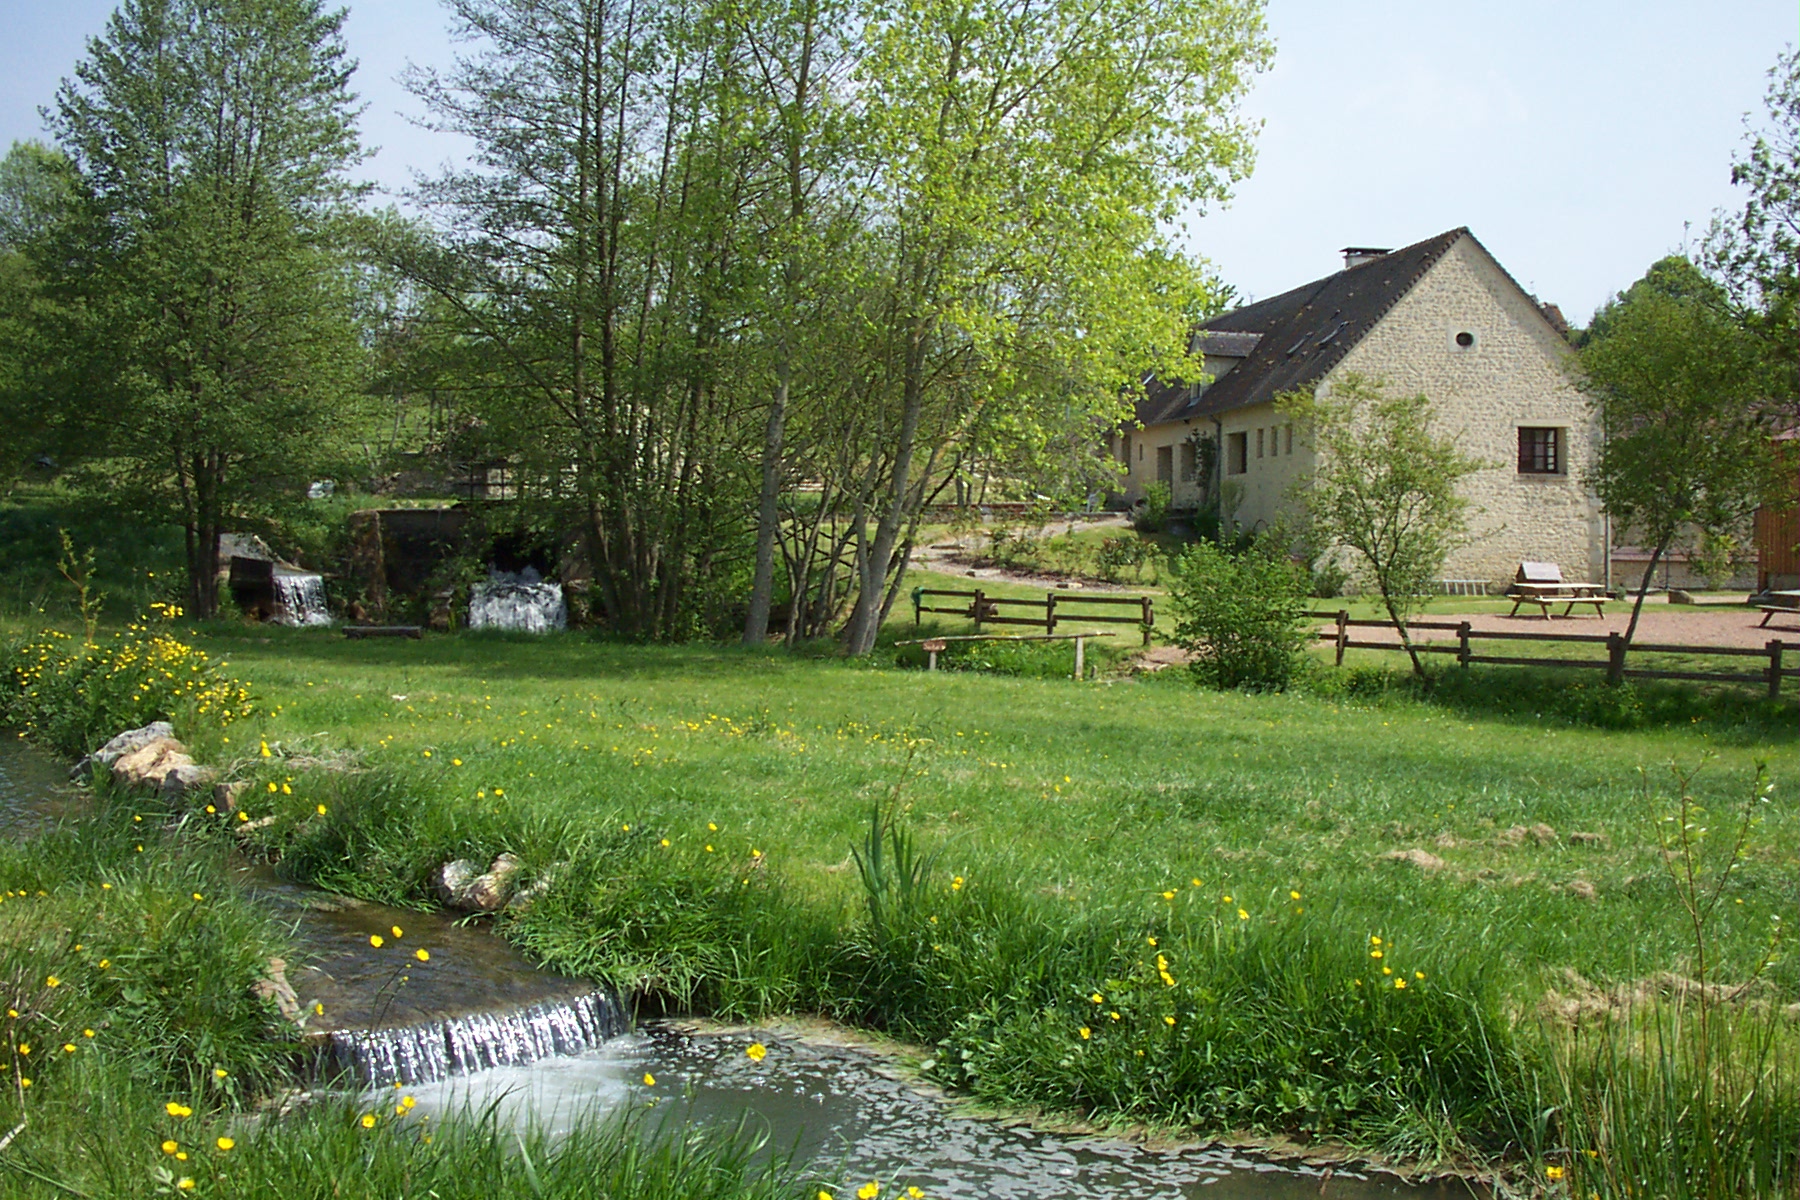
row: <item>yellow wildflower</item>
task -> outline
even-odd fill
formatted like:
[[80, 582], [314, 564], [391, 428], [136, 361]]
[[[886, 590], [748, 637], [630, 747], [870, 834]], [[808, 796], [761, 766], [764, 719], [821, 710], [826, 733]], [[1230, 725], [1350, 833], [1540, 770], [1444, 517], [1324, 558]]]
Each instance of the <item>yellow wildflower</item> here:
[[767, 1053], [766, 1047], [760, 1043], [752, 1043], [746, 1050], [746, 1054], [752, 1061], [759, 1062], [763, 1061]]
[[656, 1082], [654, 1075], [646, 1071], [642, 1078], [644, 1086], [654, 1087]]
[[215, 1144], [218, 1150], [222, 1152], [228, 1152], [235, 1147], [235, 1141], [229, 1137], [222, 1136], [217, 1138]]
[[361, 1116], [360, 1121], [361, 1127], [365, 1129], [372, 1129], [378, 1121], [374, 1114], [370, 1113]]
[[421, 963], [429, 961], [430, 956], [428, 950], [421, 948], [414, 952], [414, 957]]

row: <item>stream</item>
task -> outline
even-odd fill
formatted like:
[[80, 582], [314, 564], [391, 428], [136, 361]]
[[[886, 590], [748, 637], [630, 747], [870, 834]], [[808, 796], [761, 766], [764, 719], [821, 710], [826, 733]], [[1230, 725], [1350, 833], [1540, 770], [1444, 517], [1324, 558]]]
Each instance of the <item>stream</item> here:
[[[882, 1180], [885, 1195], [918, 1186], [927, 1196], [1035, 1200], [1165, 1200], [1203, 1196], [1226, 1200], [1296, 1200], [1307, 1198], [1444, 1200], [1476, 1194], [1458, 1182], [1412, 1187], [1389, 1175], [1271, 1163], [1246, 1152], [1215, 1146], [1151, 1148], [1118, 1138], [1058, 1134], [957, 1113], [953, 1105], [884, 1071], [884, 1059], [866, 1050], [787, 1028], [717, 1031], [649, 1021], [633, 1029], [609, 990], [534, 968], [503, 940], [449, 918], [346, 899], [283, 881], [269, 866], [238, 863], [240, 884], [291, 925], [300, 964], [287, 973], [308, 1014], [307, 1029], [345, 1074], [385, 1100], [399, 1083], [434, 1118], [493, 1103], [502, 1122], [559, 1131], [590, 1114], [642, 1110], [651, 1128], [695, 1122], [745, 1127], [765, 1138], [765, 1153], [780, 1153], [838, 1185], [833, 1194], [847, 1195], [867, 1180]], [[81, 814], [80, 796], [57, 761], [9, 736], [0, 739], [0, 828], [15, 839]], [[760, 1063], [745, 1053], [754, 1041], [768, 1049]]]

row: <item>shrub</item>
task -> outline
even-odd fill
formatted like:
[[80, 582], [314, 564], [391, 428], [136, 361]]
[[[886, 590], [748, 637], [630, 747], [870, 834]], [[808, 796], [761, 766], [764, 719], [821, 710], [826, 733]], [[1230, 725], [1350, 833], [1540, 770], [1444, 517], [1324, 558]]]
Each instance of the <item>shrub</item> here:
[[1177, 613], [1175, 640], [1194, 654], [1192, 669], [1202, 682], [1220, 688], [1285, 689], [1299, 671], [1310, 636], [1303, 623], [1309, 580], [1275, 548], [1275, 539], [1265, 539], [1246, 553], [1233, 555], [1206, 541], [1190, 546], [1178, 560], [1171, 585], [1171, 601]]
[[48, 747], [79, 755], [117, 732], [167, 718], [192, 732], [223, 728], [253, 710], [246, 686], [224, 675], [206, 653], [173, 636], [164, 624], [182, 615], [179, 607], [153, 604], [158, 619], [143, 618], [101, 641], [87, 641], [50, 629], [8, 645], [0, 658], [0, 724], [29, 733]]
[[1133, 511], [1133, 526], [1141, 532], [1154, 533], [1164, 532], [1167, 527], [1172, 495], [1170, 484], [1157, 480], [1146, 484], [1140, 506]]

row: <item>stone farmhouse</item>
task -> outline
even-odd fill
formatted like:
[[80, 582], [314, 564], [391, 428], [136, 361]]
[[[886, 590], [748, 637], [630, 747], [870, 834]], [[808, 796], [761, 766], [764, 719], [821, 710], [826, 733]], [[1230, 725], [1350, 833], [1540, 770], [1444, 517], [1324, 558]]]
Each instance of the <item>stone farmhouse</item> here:
[[1529, 295], [1465, 227], [1398, 250], [1346, 248], [1344, 270], [1213, 319], [1196, 332], [1193, 351], [1204, 356], [1205, 378], [1194, 384], [1149, 379], [1134, 424], [1113, 434], [1112, 452], [1127, 471], [1121, 500], [1134, 503], [1152, 480], [1169, 485], [1175, 509], [1195, 509], [1220, 501], [1241, 528], [1261, 528], [1293, 507], [1292, 489], [1315, 462], [1303, 435], [1275, 407], [1277, 396], [1309, 388], [1325, 391], [1350, 373], [1381, 382], [1391, 391], [1426, 394], [1464, 452], [1488, 464], [1463, 484], [1479, 511], [1471, 517], [1472, 539], [1445, 564], [1445, 579], [1494, 584], [1511, 578], [1522, 560], [1558, 563], [1569, 580], [1601, 582], [1607, 567], [1607, 531], [1598, 501], [1581, 482], [1598, 440], [1585, 403], [1567, 377], [1567, 327], [1558, 311]]

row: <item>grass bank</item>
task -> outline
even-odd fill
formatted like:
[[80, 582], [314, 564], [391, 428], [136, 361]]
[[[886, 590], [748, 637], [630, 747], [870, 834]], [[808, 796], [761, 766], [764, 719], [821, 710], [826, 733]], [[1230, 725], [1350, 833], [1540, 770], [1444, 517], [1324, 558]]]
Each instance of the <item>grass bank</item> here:
[[[1684, 790], [1721, 820], [1753, 795], [1758, 760], [1770, 759], [1777, 794], [1792, 795], [1796, 777], [1775, 709], [1645, 710], [1611, 730], [1562, 705], [1425, 701], [1386, 687], [1368, 695], [1211, 695], [1176, 677], [1080, 686], [1061, 680], [922, 673], [729, 649], [624, 647], [572, 635], [544, 640], [469, 637], [371, 645], [300, 632], [226, 630], [205, 643], [271, 703], [258, 724], [221, 747], [257, 785], [263, 847], [300, 878], [389, 902], [427, 904], [431, 872], [448, 858], [516, 853], [549, 888], [506, 932], [546, 961], [679, 1004], [734, 1017], [820, 1011], [939, 1045], [936, 1074], [991, 1101], [1217, 1130], [1280, 1130], [1340, 1138], [1400, 1156], [1524, 1158], [1545, 1187], [1614, 1165], [1573, 1124], [1622, 1076], [1570, 1051], [1569, 1000], [1633, 1063], [1643, 1063], [1658, 1019], [1689, 1029], [1675, 1004], [1696, 974], [1694, 926], [1675, 901], [1660, 825], [1683, 791], [1668, 765], [1707, 763]], [[1799, 833], [1792, 805], [1762, 805], [1705, 927], [1708, 983], [1749, 985], [1734, 1009], [1751, 1103], [1735, 1134], [1761, 1174], [1793, 1178], [1795, 1042], [1777, 1007], [1797, 986], [1791, 958], [1761, 966], [1791, 901]], [[284, 767], [282, 755], [349, 746], [373, 771], [312, 775]], [[887, 817], [885, 872], [869, 875], [871, 812]]]

